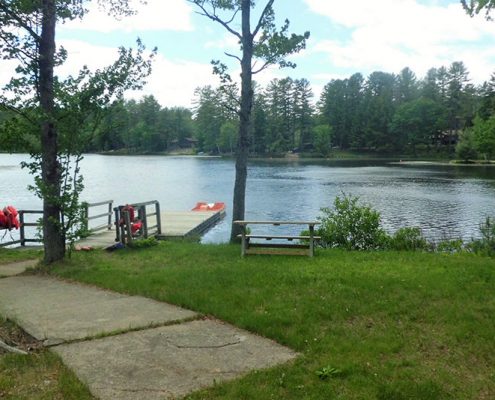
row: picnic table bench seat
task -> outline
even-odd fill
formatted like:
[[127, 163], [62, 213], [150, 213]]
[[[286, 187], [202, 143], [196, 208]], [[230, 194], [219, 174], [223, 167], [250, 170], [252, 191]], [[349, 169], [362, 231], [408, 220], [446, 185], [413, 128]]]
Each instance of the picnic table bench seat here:
[[[244, 256], [248, 254], [258, 254], [261, 252], [250, 250], [253, 248], [288, 249], [305, 249], [310, 257], [314, 257], [314, 248], [315, 242], [321, 239], [321, 237], [314, 235], [314, 226], [319, 223], [315, 221], [236, 221], [233, 223], [240, 225], [242, 229], [242, 233], [238, 236], [241, 240], [241, 255]], [[293, 225], [307, 225], [309, 229], [309, 235], [292, 235], [270, 234], [261, 234], [247, 233], [247, 225], [270, 225], [274, 226]], [[251, 242], [251, 239], [263, 239], [266, 241], [281, 240], [285, 240], [289, 242], [293, 242], [294, 240], [303, 241], [302, 243], [287, 243], [271, 242], [269, 243]], [[269, 254], [279, 254], [279, 252], [273, 252]], [[282, 253], [285, 254], [297, 254], [292, 252], [290, 253]]]

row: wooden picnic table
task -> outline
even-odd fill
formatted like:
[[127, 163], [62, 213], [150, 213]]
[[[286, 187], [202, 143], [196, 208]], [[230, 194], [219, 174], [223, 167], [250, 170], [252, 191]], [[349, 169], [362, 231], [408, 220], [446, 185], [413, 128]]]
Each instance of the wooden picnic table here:
[[[244, 256], [248, 254], [255, 254], [258, 252], [251, 252], [249, 248], [271, 248], [300, 249], [307, 249], [309, 257], [313, 257], [315, 241], [319, 240], [322, 238], [314, 235], [315, 226], [320, 223], [316, 221], [253, 221], [239, 220], [234, 222], [234, 224], [240, 225], [242, 229], [239, 236], [241, 239], [241, 256]], [[309, 231], [309, 235], [263, 234], [247, 233], [247, 225], [270, 225], [274, 226], [295, 225], [308, 226]], [[280, 240], [285, 240], [291, 242], [295, 240], [301, 241], [299, 240], [307, 241], [307, 243], [285, 243], [273, 242], [267, 243], [251, 242], [251, 239], [264, 239], [265, 241]], [[295, 254], [293, 253], [283, 253], [286, 254]]]

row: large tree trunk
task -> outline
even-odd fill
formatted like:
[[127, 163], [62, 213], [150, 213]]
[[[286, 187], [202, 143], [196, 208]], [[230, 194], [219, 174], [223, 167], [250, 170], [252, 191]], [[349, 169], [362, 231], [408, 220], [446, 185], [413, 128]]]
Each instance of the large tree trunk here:
[[60, 170], [57, 158], [58, 143], [57, 132], [54, 119], [54, 65], [55, 43], [56, 9], [55, 0], [42, 0], [42, 27], [39, 52], [39, 92], [41, 109], [43, 113], [43, 117], [41, 137], [41, 163], [43, 186], [43, 225], [44, 247], [44, 263], [50, 263], [62, 259], [65, 253], [65, 239], [60, 221], [61, 217], [59, 202], [60, 192]]
[[[250, 22], [251, 0], [242, 0], [242, 35], [243, 41], [242, 45], [243, 53], [241, 64], [241, 97], [240, 118], [239, 133], [236, 156], [236, 172], [233, 201], [232, 222], [239, 220], [243, 220], [245, 215], [245, 199], [247, 176], [247, 164], [249, 148], [249, 135], [251, 123], [251, 116], [253, 100], [252, 73], [253, 39], [250, 27]], [[230, 242], [235, 242], [239, 240], [237, 237], [241, 232], [241, 227], [232, 223]]]

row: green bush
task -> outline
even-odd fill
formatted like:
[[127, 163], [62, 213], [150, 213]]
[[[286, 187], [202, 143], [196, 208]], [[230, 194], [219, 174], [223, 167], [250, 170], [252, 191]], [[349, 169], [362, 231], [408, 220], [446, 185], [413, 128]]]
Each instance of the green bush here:
[[482, 236], [481, 239], [476, 239], [471, 241], [468, 245], [468, 249], [476, 253], [484, 254], [493, 256], [495, 253], [495, 222], [489, 217], [487, 217], [484, 223], [480, 223], [480, 232]]
[[464, 244], [463, 240], [460, 238], [458, 239], [446, 239], [441, 241], [437, 244], [435, 249], [437, 252], [452, 253], [458, 253], [464, 250]]
[[150, 238], [133, 240], [129, 245], [131, 247], [135, 249], [149, 248], [150, 247], [156, 246], [159, 244], [158, 240], [154, 237], [148, 237]]
[[318, 218], [321, 223], [318, 233], [322, 238], [322, 244], [327, 247], [334, 247], [343, 248], [349, 250], [362, 250], [383, 249], [386, 245], [387, 239], [387, 235], [384, 230], [380, 227], [381, 217], [379, 212], [366, 205], [359, 205], [359, 198], [351, 195], [343, 194], [343, 198], [336, 196], [334, 203], [334, 209], [326, 208], [322, 208], [323, 216]]
[[472, 133], [470, 131], [466, 131], [462, 133], [459, 141], [456, 146], [456, 157], [465, 162], [472, 160], [477, 160], [478, 156]]
[[432, 247], [425, 238], [421, 232], [420, 228], [416, 227], [404, 227], [396, 231], [394, 235], [390, 238], [388, 242], [388, 246], [390, 249], [403, 251], [402, 250], [410, 251], [421, 250], [428, 250]]

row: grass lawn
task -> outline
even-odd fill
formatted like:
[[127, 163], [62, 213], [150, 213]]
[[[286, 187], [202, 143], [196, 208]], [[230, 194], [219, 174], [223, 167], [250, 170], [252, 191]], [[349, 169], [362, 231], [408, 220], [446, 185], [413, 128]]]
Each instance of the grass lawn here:
[[[168, 242], [154, 248], [106, 253], [102, 251], [75, 253], [71, 260], [57, 266], [55, 273], [60, 276], [131, 294], [137, 294], [172, 303], [210, 315], [270, 338], [301, 352], [301, 356], [293, 363], [267, 371], [255, 372], [239, 380], [193, 394], [190, 399], [395, 399], [495, 399], [495, 259], [466, 254], [454, 255], [400, 252], [365, 252], [319, 251], [316, 258], [279, 256], [251, 256], [241, 260], [239, 246]], [[319, 379], [316, 371], [327, 371], [328, 379]]]
[[43, 255], [42, 250], [38, 249], [31, 249], [27, 247], [23, 249], [12, 249], [0, 248], [0, 264], [6, 264], [21, 261], [33, 259], [37, 259], [41, 260]]
[[[3, 352], [0, 348], [0, 399], [33, 400], [89, 400], [93, 399], [87, 388], [78, 380], [72, 372], [67, 369], [56, 355], [47, 350], [38, 350], [27, 355], [21, 355]], [[8, 342], [7, 338], [13, 338], [15, 345], [27, 350], [27, 346], [32, 339], [26, 338], [24, 333], [12, 323], [0, 317], [0, 340]]]

